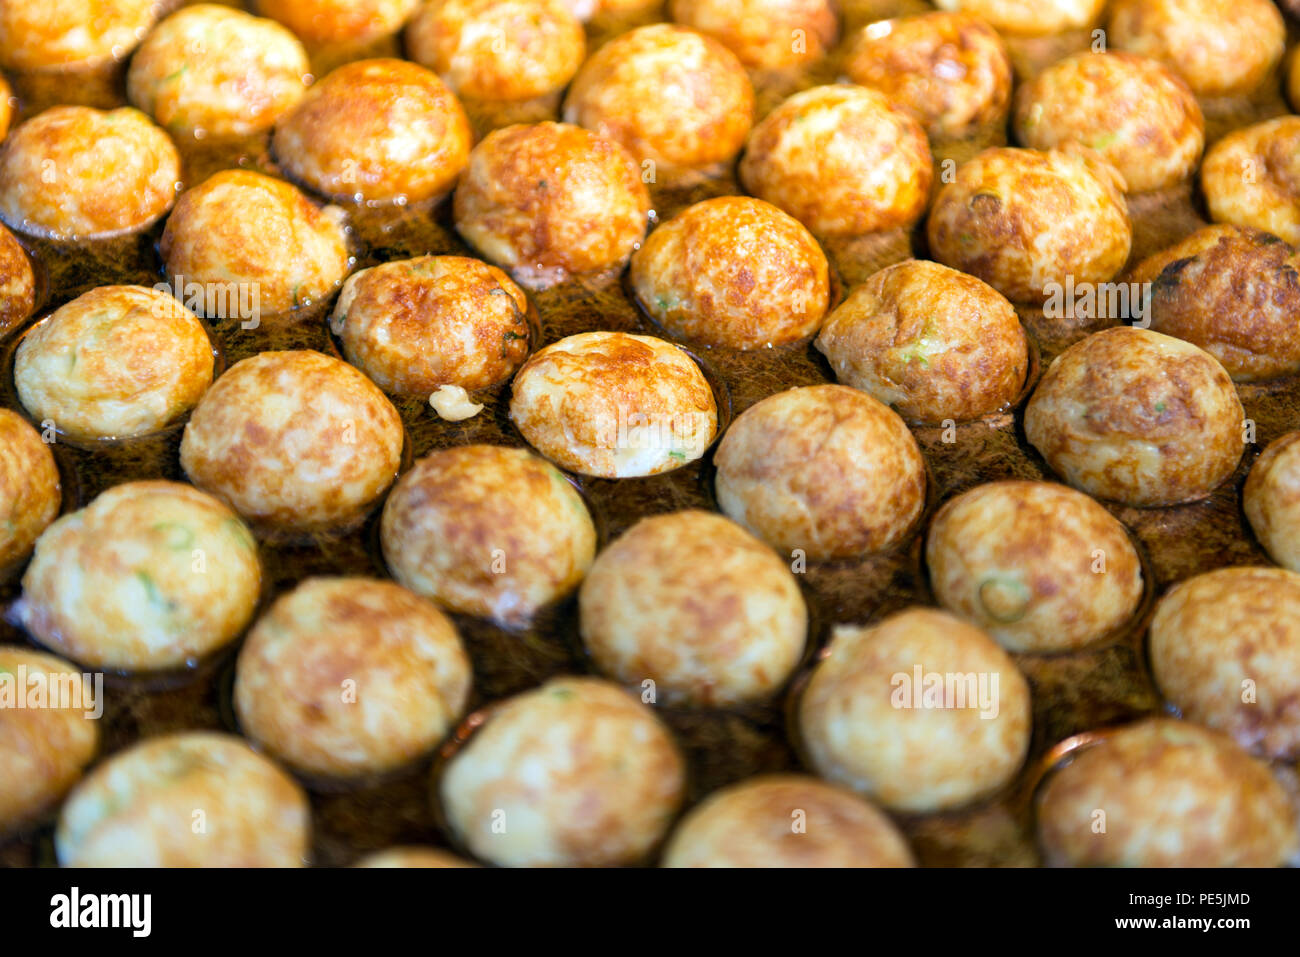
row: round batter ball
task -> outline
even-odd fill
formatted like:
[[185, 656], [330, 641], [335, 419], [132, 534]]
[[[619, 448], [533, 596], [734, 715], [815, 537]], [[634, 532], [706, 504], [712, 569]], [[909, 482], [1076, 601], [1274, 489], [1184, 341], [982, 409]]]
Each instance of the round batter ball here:
[[150, 738], [112, 756], [79, 784], [62, 808], [54, 845], [61, 867], [295, 867], [304, 865], [310, 848], [310, 811], [306, 795], [290, 776], [234, 736], [196, 730]]
[[640, 863], [664, 837], [683, 798], [684, 764], [671, 735], [650, 710], [614, 684], [590, 678], [561, 677], [506, 701], [488, 713], [487, 719], [446, 767], [438, 791], [448, 823], [458, 840], [477, 857], [501, 866], [608, 866]]
[[455, 96], [432, 71], [404, 60], [374, 59], [349, 63], [334, 70], [307, 92], [298, 105], [277, 122], [271, 146], [286, 175], [328, 197], [378, 201], [419, 201], [448, 192], [468, 161], [472, 135], [467, 117]]
[[1228, 133], [1208, 151], [1201, 169], [1201, 181], [1211, 219], [1217, 222], [1253, 227], [1273, 234], [1293, 245], [1300, 245], [1300, 117], [1291, 114]]
[[17, 71], [35, 71], [89, 67], [109, 61], [125, 59], [150, 29], [165, 4], [157, 0], [0, 0], [0, 66]]
[[311, 80], [308, 56], [298, 39], [279, 23], [216, 4], [196, 4], [172, 14], [149, 33], [131, 61], [127, 77], [127, 94], [130, 102], [175, 134], [196, 137], [241, 137], [263, 132], [302, 98]]
[[931, 523], [926, 550], [931, 585], [938, 601], [955, 614], [981, 627], [1009, 651], [1035, 653], [1067, 652], [1082, 648], [1111, 633], [1134, 616], [1143, 595], [1143, 580], [1140, 559], [1123, 525], [1088, 496], [1052, 482], [1002, 481], [981, 485], [946, 503]]
[[921, 126], [880, 92], [853, 85], [819, 86], [791, 96], [753, 127], [738, 173], [746, 191], [787, 211], [820, 237], [851, 236], [912, 225], [925, 210], [933, 173], [929, 144]]
[[19, 621], [36, 640], [79, 663], [94, 667], [133, 672], [189, 667], [235, 640], [251, 619], [261, 592], [261, 567], [256, 544], [247, 527], [221, 501], [186, 484], [150, 479], [118, 485], [99, 495], [86, 507], [57, 519], [41, 536], [23, 579], [23, 592], [18, 611]]
[[172, 209], [180, 179], [180, 157], [168, 136], [139, 111], [128, 107], [105, 111], [82, 106], [54, 106], [21, 123], [0, 145], [0, 218], [14, 230], [57, 240], [86, 240], [142, 231]]
[[1094, 150], [1122, 174], [1128, 191], [1134, 193], [1174, 186], [1193, 175], [1205, 144], [1204, 118], [1195, 97], [1182, 79], [1155, 60], [1129, 54], [1083, 52], [1054, 64], [1023, 85], [1018, 92], [1014, 122], [1016, 134], [1022, 144], [1042, 151], [1074, 143]]
[[630, 282], [641, 305], [657, 322], [675, 336], [707, 345], [747, 350], [789, 344], [815, 333], [825, 316], [830, 297], [829, 264], [817, 242], [797, 220], [768, 203], [753, 198], [732, 196], [709, 199], [691, 206], [653, 231], [631, 260]]
[[1098, 22], [1106, 5], [1106, 0], [935, 0], [935, 5], [946, 11], [964, 11], [987, 21], [1000, 32], [1011, 35], [1036, 36], [1086, 28]]
[[879, 90], [920, 123], [931, 137], [958, 138], [1005, 121], [1011, 98], [1013, 75], [1006, 48], [998, 33], [983, 20], [961, 13], [934, 12], [876, 22], [865, 26], [854, 39], [843, 68], [854, 84]]
[[390, 848], [370, 854], [353, 866], [364, 868], [451, 868], [474, 867], [473, 863], [460, 858], [449, 852], [438, 848], [418, 846], [403, 846]]
[[396, 478], [405, 436], [398, 412], [375, 384], [346, 362], [310, 350], [264, 352], [238, 362], [218, 378], [190, 416], [180, 448], [181, 467], [195, 484], [222, 497], [248, 519], [268, 525], [307, 529], [343, 524], [362, 516]]
[[1300, 574], [1285, 569], [1261, 567], [1232, 567], [1199, 575], [1175, 586], [1159, 602], [1150, 626], [1149, 655], [1154, 677], [1162, 694], [1186, 719], [1229, 733], [1242, 747], [1265, 758], [1285, 761], [1300, 758]]
[[567, 93], [563, 113], [564, 121], [585, 127], [622, 145], [639, 164], [650, 162], [668, 169], [704, 169], [731, 159], [741, 149], [754, 118], [754, 92], [743, 66], [726, 47], [701, 33], [671, 24], [656, 24], [630, 30], [607, 43], [584, 62]]
[[75, 782], [96, 752], [99, 739], [98, 722], [92, 716], [103, 703], [96, 700], [94, 686], [75, 665], [56, 657], [16, 646], [0, 645], [0, 700], [8, 699], [8, 704], [0, 709], [0, 758], [6, 773], [0, 780], [0, 835], [30, 821], [60, 799]]
[[1300, 443], [1300, 432], [1291, 432], [1273, 441], [1252, 466], [1242, 493], [1243, 508], [1255, 535], [1273, 560], [1291, 571], [1300, 572]]
[[581, 23], [561, 0], [447, 0], [420, 6], [406, 32], [406, 47], [410, 58], [436, 72], [458, 95], [493, 100], [518, 100], [536, 97], [562, 89], [572, 79], [586, 56], [586, 37]]
[[387, 392], [428, 396], [444, 385], [456, 385], [473, 391], [507, 379], [526, 358], [530, 339], [527, 301], [522, 291], [500, 269], [473, 259], [456, 256], [425, 256], [384, 264], [354, 273], [344, 284], [330, 320], [333, 333], [341, 338], [345, 356]]
[[1115, 169], [1091, 152], [997, 148], [986, 150], [958, 168], [953, 181], [941, 188], [931, 210], [927, 227], [930, 250], [937, 260], [985, 281], [1014, 302], [1044, 302], [1072, 276], [1075, 285], [1108, 282], [1128, 260], [1133, 238], [1121, 178]]
[[671, 15], [676, 22], [711, 37], [726, 46], [748, 68], [785, 68], [819, 60], [834, 46], [838, 35], [838, 19], [834, 6], [827, 0], [671, 0]]
[[1287, 32], [1281, 14], [1270, 0], [1114, 0], [1110, 6], [1107, 38], [1116, 48], [1156, 59], [1183, 76], [1195, 94], [1203, 96], [1223, 96], [1249, 93], [1261, 85], [1276, 68], [1284, 53]]
[[5, 571], [25, 559], [40, 535], [58, 514], [62, 500], [60, 476], [52, 451], [32, 426], [16, 412], [0, 407], [0, 571]]
[[655, 702], [672, 706], [725, 707], [769, 699], [786, 681], [803, 655], [808, 615], [797, 582], [782, 558], [739, 526], [721, 516], [695, 509], [642, 519], [600, 554], [582, 587], [579, 601], [581, 638], [598, 671], [643, 694], [651, 681]]
[[700, 458], [717, 433], [717, 407], [713, 392], [701, 369], [686, 352], [671, 343], [653, 337], [616, 332], [592, 332], [567, 337], [535, 353], [515, 376], [509, 416], [531, 446], [563, 468], [594, 477], [621, 478], [654, 475], [674, 469]]
[[761, 775], [716, 792], [689, 812], [675, 830], [664, 853], [662, 866], [675, 868], [874, 868], [915, 866], [907, 841], [888, 817], [857, 796], [802, 774]]
[[388, 771], [405, 765], [430, 752], [454, 726], [467, 701], [471, 683], [470, 662], [454, 626], [434, 605], [394, 583], [361, 578], [310, 578], [282, 596], [251, 629], [238, 657], [233, 700], [241, 729], [260, 746], [290, 767], [307, 774], [343, 778]]
[[1173, 505], [1202, 499], [1232, 474], [1243, 453], [1244, 411], [1228, 373], [1212, 356], [1190, 343], [1144, 329], [1120, 327], [1097, 332], [1067, 349], [1047, 368], [1024, 413], [1025, 434], [1056, 473], [1092, 496], [1139, 507]]
[[812, 560], [848, 558], [889, 549], [909, 536], [925, 504], [926, 468], [915, 440], [900, 417], [872, 397], [847, 386], [823, 385], [791, 389], [766, 398], [742, 413], [727, 430], [714, 458], [717, 470], [715, 488], [719, 505], [726, 514], [783, 554], [799, 550]]
[[181, 195], [158, 244], [171, 285], [185, 285], [187, 302], [193, 300], [187, 289], [197, 283], [196, 312], [211, 318], [257, 319], [257, 312], [282, 313], [325, 296], [340, 284], [351, 266], [341, 211], [335, 207], [317, 208], [302, 192], [284, 181], [246, 170], [223, 170]]
[[821, 776], [902, 813], [931, 813], [965, 805], [988, 796], [1010, 782], [1022, 765], [1029, 745], [1031, 725], [1030, 689], [1012, 659], [986, 633], [946, 613], [926, 608], [911, 608], [869, 627], [837, 626], [828, 650], [798, 702], [799, 730], [811, 767]]
[[533, 125], [515, 125], [489, 133], [474, 149], [454, 195], [454, 222], [461, 236], [486, 258], [507, 270], [521, 283], [532, 288], [545, 287], [577, 274], [621, 267], [644, 237], [651, 200], [637, 163], [617, 143], [575, 126], [547, 122]]
[[50, 314], [24, 336], [15, 357], [14, 378], [20, 400], [35, 420], [50, 421], [63, 433], [80, 438], [134, 437], [157, 431], [193, 408], [213, 381], [213, 347], [200, 321], [169, 293], [138, 286], [104, 286], [89, 291]]
[[1157, 717], [1128, 725], [1080, 751], [1067, 766], [1051, 775], [1039, 793], [1037, 804], [1038, 837], [1048, 866], [1103, 867], [1273, 867], [1283, 865], [1296, 849], [1295, 813], [1284, 790], [1265, 764], [1251, 757], [1225, 735], [1185, 722]]
[[815, 346], [827, 357], [839, 382], [863, 391], [891, 407], [909, 421], [936, 424], [973, 419], [1007, 409], [1021, 392], [1029, 369], [1028, 342], [1014, 307], [993, 288], [973, 277], [932, 262], [911, 260], [881, 270], [861, 285], [827, 318]]
[[399, 481], [384, 506], [380, 536], [385, 558], [394, 577], [408, 588], [455, 611], [514, 625], [524, 625], [538, 610], [571, 594], [591, 566], [596, 550], [596, 532], [581, 496], [556, 468], [526, 450], [485, 445], [470, 445], [436, 451], [419, 461]]
[[1295, 335], [1295, 316], [1300, 313], [1300, 277], [1295, 250], [1272, 234], [1241, 226], [1215, 225], [1198, 230], [1180, 242], [1145, 259], [1128, 277], [1131, 282], [1150, 284], [1146, 318], [1153, 330], [1189, 341], [1212, 354], [1238, 383], [1274, 378], [1300, 371], [1300, 338]]
[[0, 336], [4, 335], [22, 323], [35, 310], [36, 298], [36, 279], [32, 264], [21, 244], [5, 226], [0, 225]]
[[254, 0], [254, 6], [262, 15], [279, 21], [310, 45], [319, 47], [335, 44], [365, 43], [398, 32], [420, 4], [420, 0]]

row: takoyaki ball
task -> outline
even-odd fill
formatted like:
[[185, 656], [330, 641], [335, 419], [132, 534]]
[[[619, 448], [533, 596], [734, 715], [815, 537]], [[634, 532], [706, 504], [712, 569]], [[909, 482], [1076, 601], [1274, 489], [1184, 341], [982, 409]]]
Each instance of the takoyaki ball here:
[[1013, 85], [1012, 69], [1004, 43], [995, 30], [977, 17], [959, 13], [934, 12], [871, 23], [856, 34], [844, 67], [853, 83], [881, 91], [922, 125], [930, 137], [959, 138], [981, 128], [1006, 121]]
[[1021, 392], [1029, 367], [1028, 342], [1014, 307], [993, 288], [973, 277], [930, 261], [909, 260], [881, 270], [855, 289], [827, 318], [815, 345], [827, 357], [839, 382], [868, 393], [908, 420], [934, 424], [973, 419], [1006, 409]]
[[935, 5], [946, 11], [962, 11], [985, 20], [1002, 33], [1018, 36], [1038, 36], [1086, 28], [1098, 22], [1107, 0], [935, 0]]
[[684, 764], [671, 735], [647, 706], [611, 683], [591, 678], [561, 677], [508, 700], [489, 712], [486, 720], [445, 767], [439, 791], [444, 814], [457, 839], [477, 857], [501, 866], [612, 866], [641, 863], [664, 836], [683, 798]]
[[1229, 375], [1213, 357], [1192, 344], [1145, 329], [1121, 326], [1096, 333], [1068, 348], [1047, 368], [1024, 413], [1025, 436], [1068, 483], [1096, 497], [1141, 507], [1175, 505], [1203, 498], [1233, 473], [1243, 453], [1243, 409]]
[[619, 143], [640, 164], [650, 161], [667, 169], [703, 169], [731, 159], [741, 148], [753, 122], [754, 92], [743, 66], [726, 47], [701, 33], [671, 24], [653, 24], [624, 33], [601, 47], [581, 66], [567, 94], [563, 114], [565, 122], [580, 125]]
[[396, 769], [430, 752], [454, 726], [467, 701], [471, 682], [470, 663], [454, 625], [434, 605], [396, 584], [361, 578], [310, 578], [282, 596], [251, 629], [239, 655], [233, 694], [234, 708], [243, 732], [270, 754], [303, 774], [346, 779]]
[[1176, 585], [1159, 601], [1149, 630], [1149, 654], [1153, 675], [1162, 694], [1186, 719], [1229, 733], [1243, 748], [1267, 759], [1292, 760], [1300, 757], [1300, 573], [1272, 567], [1231, 567], [1199, 575]]
[[0, 573], [25, 559], [41, 534], [58, 514], [62, 500], [59, 472], [51, 450], [32, 426], [16, 412], [0, 407]]
[[173, 133], [191, 136], [239, 137], [263, 132], [302, 98], [311, 80], [308, 55], [294, 34], [274, 21], [255, 17], [229, 7], [206, 3], [184, 8], [168, 17], [148, 35], [132, 59], [127, 76], [128, 100]]
[[1132, 54], [1083, 52], [1052, 65], [1022, 86], [1018, 93], [1014, 120], [1017, 138], [1026, 146], [1045, 151], [1074, 143], [1093, 149], [1120, 172], [1130, 193], [1142, 192], [1175, 185], [1193, 175], [1205, 144], [1204, 118], [1198, 103], [1184, 81], [1157, 61]]
[[38, 71], [92, 66], [125, 58], [145, 36], [165, 5], [159, 0], [0, 0], [0, 66], [17, 71]]
[[438, 848], [418, 846], [404, 846], [390, 848], [372, 853], [356, 863], [354, 867], [367, 868], [454, 868], [475, 867], [473, 863], [460, 858], [449, 852]]
[[10, 100], [13, 96], [12, 89], [7, 81], [0, 74], [0, 142], [4, 139], [7, 134], [13, 114], [13, 105]]
[[341, 338], [346, 358], [387, 392], [428, 396], [444, 385], [456, 385], [468, 390], [486, 387], [509, 377], [527, 356], [530, 333], [527, 317], [528, 303], [523, 293], [501, 270], [477, 260], [458, 256], [426, 256], [384, 264], [354, 273], [345, 283], [331, 317], [331, 329]]
[[1224, 734], [1174, 719], [1152, 718], [1125, 727], [1078, 751], [1069, 764], [1049, 776], [1037, 799], [1037, 830], [1046, 865], [1052, 866], [1101, 867], [1259, 867], [1283, 865], [1296, 849], [1295, 813], [1284, 790], [1266, 764], [1251, 757]]
[[1208, 152], [1202, 165], [1201, 181], [1211, 219], [1216, 222], [1253, 227], [1274, 234], [1293, 246], [1300, 245], [1300, 116], [1288, 115], [1237, 130], [1222, 138]]
[[715, 513], [688, 510], [642, 519], [600, 554], [580, 590], [580, 633], [598, 671], [643, 694], [651, 681], [655, 701], [672, 706], [725, 707], [769, 699], [785, 682], [799, 662], [805, 646], [807, 614], [798, 584], [784, 560], [733, 522]]
[[675, 336], [707, 345], [747, 350], [782, 345], [800, 340], [818, 331], [830, 300], [829, 264], [817, 242], [797, 220], [768, 203], [747, 197], [730, 196], [706, 200], [691, 206], [654, 230], [631, 260], [630, 280], [640, 304], [657, 322]]
[[900, 417], [866, 393], [839, 384], [794, 388], [763, 399], [737, 418], [725, 434], [715, 456], [717, 499], [726, 514], [782, 553], [800, 550], [812, 560], [848, 558], [892, 548], [910, 534], [925, 503], [926, 479], [924, 463], [915, 440]]
[[1133, 236], [1118, 172], [1094, 154], [1061, 150], [1042, 151], [1010, 148], [987, 149], [957, 169], [954, 181], [940, 188], [927, 224], [930, 252], [941, 262], [979, 278], [1014, 302], [1041, 302], [1048, 298], [1050, 284], [1064, 284], [1070, 276], [1076, 284], [1108, 282], [1126, 264]]
[[291, 178], [328, 197], [379, 200], [421, 201], [448, 192], [467, 163], [473, 136], [465, 112], [456, 97], [432, 71], [404, 60], [374, 59], [344, 64], [309, 89], [299, 104], [277, 122], [272, 145], [280, 165]]
[[35, 308], [36, 294], [36, 279], [32, 264], [21, 244], [5, 226], [0, 225], [0, 337], [14, 328], [30, 315]]
[[711, 37], [726, 46], [748, 68], [784, 68], [821, 59], [835, 44], [838, 33], [838, 17], [830, 0], [671, 0], [671, 15], [677, 23]]
[[487, 259], [510, 272], [520, 283], [533, 288], [548, 286], [574, 275], [622, 266], [644, 237], [651, 201], [638, 164], [617, 143], [575, 126], [547, 122], [533, 125], [515, 125], [492, 132], [475, 147], [454, 194], [454, 222], [461, 236]]
[[347, 238], [337, 207], [317, 208], [303, 193], [288, 183], [252, 171], [224, 169], [182, 195], [164, 229], [159, 245], [169, 281], [203, 284], [204, 315], [232, 319], [238, 315], [230, 297], [238, 298], [242, 309], [245, 297], [264, 313], [282, 313], [328, 294], [341, 283], [350, 266]]
[[717, 433], [717, 405], [707, 378], [686, 352], [671, 343], [653, 337], [616, 332], [592, 332], [567, 337], [535, 353], [515, 376], [509, 416], [531, 446], [561, 467], [585, 475], [604, 478], [640, 477], [667, 472], [700, 458]]
[[1114, 0], [1110, 7], [1107, 39], [1118, 49], [1159, 60], [1186, 80], [1193, 92], [1204, 97], [1246, 94], [1259, 87], [1277, 66], [1283, 56], [1286, 40], [1285, 22], [1271, 0]]
[[0, 779], [0, 835], [30, 821], [62, 797], [78, 778], [97, 750], [99, 735], [96, 714], [103, 706], [96, 698], [94, 685], [72, 664], [53, 656], [17, 646], [0, 646], [0, 684], [7, 685], [8, 704], [0, 709], [0, 761], [6, 772]]
[[316, 351], [266, 351], [238, 362], [217, 379], [192, 413], [181, 442], [180, 463], [193, 483], [222, 497], [247, 518], [259, 523], [302, 530], [346, 523], [360, 516], [385, 492], [397, 475], [404, 438], [402, 423], [396, 409], [375, 384], [349, 364]]
[[310, 847], [310, 810], [306, 795], [291, 777], [236, 736], [204, 731], [191, 731], [150, 738], [112, 756], [86, 777], [63, 805], [54, 839], [59, 864], [67, 867], [303, 867]]
[[397, 33], [416, 9], [421, 0], [254, 0], [254, 7], [263, 16], [272, 18], [283, 24], [309, 45], [319, 47], [335, 44], [363, 43]]
[[915, 862], [906, 840], [889, 818], [860, 797], [802, 774], [761, 775], [716, 792], [690, 811], [674, 831], [663, 857], [662, 866], [676, 868], [858, 868], [913, 867]]
[[929, 146], [922, 126], [877, 91], [849, 85], [820, 86], [793, 95], [755, 125], [738, 170], [746, 191], [783, 209], [820, 237], [854, 236], [913, 224], [924, 213], [933, 172]]
[[1132, 617], [1142, 599], [1143, 581], [1139, 557], [1123, 526], [1104, 508], [1085, 495], [1059, 484], [1025, 481], [1003, 481], [980, 485], [945, 504], [929, 527], [926, 552], [931, 585], [938, 601], [956, 615], [981, 627], [1007, 649], [1015, 652], [1046, 653], [1077, 650], [1112, 632]]
[[1273, 378], [1300, 371], [1300, 339], [1295, 334], [1295, 316], [1300, 313], [1300, 277], [1295, 250], [1275, 236], [1246, 226], [1216, 225], [1202, 228], [1173, 246], [1149, 257], [1136, 267], [1128, 279], [1149, 286], [1146, 318], [1153, 330], [1191, 342], [1213, 355], [1237, 382], [1247, 382]]
[[385, 504], [381, 525], [382, 550], [392, 575], [404, 586], [455, 611], [511, 625], [525, 624], [538, 610], [570, 594], [590, 568], [596, 549], [596, 531], [580, 494], [553, 466], [526, 450], [485, 445], [470, 445], [436, 451], [419, 461], [399, 481]]
[[81, 438], [132, 437], [157, 431], [193, 408], [213, 381], [213, 348], [201, 323], [186, 307], [166, 292], [139, 286], [107, 286], [93, 289], [51, 313], [24, 336], [15, 356], [14, 380], [21, 403], [37, 421], [51, 421], [62, 433]]
[[826, 655], [814, 671], [798, 705], [800, 737], [811, 766], [820, 776], [902, 813], [930, 813], [962, 806], [990, 795], [1008, 783], [1020, 769], [1028, 749], [1031, 723], [1030, 690], [1013, 660], [986, 633], [946, 613], [928, 608], [911, 608], [869, 627], [837, 626]]
[[144, 230], [173, 207], [180, 178], [180, 158], [170, 138], [140, 111], [127, 107], [106, 111], [80, 106], [55, 106], [18, 125], [0, 145], [0, 218], [16, 231], [57, 240], [88, 240]]
[[255, 540], [240, 519], [218, 499], [188, 485], [159, 479], [120, 484], [99, 495], [87, 507], [59, 518], [41, 535], [26, 573], [17, 617], [34, 639], [77, 662], [94, 667], [126, 671], [151, 671], [191, 666], [235, 639], [252, 617], [261, 591], [261, 567]]
[[1300, 432], [1291, 432], [1273, 441], [1253, 464], [1243, 489], [1242, 498], [1244, 511], [1257, 538], [1273, 560], [1291, 571], [1300, 572]]
[[561, 89], [570, 82], [585, 58], [587, 40], [581, 23], [561, 0], [447, 0], [421, 5], [406, 31], [407, 53], [414, 61], [436, 72], [458, 95], [493, 100], [517, 100], [533, 98]]

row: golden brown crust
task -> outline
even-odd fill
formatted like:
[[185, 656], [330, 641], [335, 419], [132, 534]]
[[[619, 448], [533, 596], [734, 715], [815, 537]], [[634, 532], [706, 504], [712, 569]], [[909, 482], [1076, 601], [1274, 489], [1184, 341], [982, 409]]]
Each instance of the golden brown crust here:
[[1246, 226], [1216, 225], [1200, 229], [1178, 243], [1143, 260], [1130, 274], [1130, 281], [1150, 285], [1147, 315], [1153, 330], [1187, 340], [1212, 354], [1238, 383], [1268, 379], [1300, 371], [1300, 337], [1295, 336], [1295, 316], [1300, 313], [1300, 277], [1295, 250], [1275, 236]]
[[933, 12], [868, 24], [857, 34], [847, 56], [845, 71], [854, 83], [881, 91], [922, 125], [931, 137], [957, 138], [1006, 120], [1012, 92], [1012, 69], [1004, 43], [996, 31], [980, 18], [961, 13]]
[[144, 230], [172, 208], [180, 178], [180, 158], [171, 140], [140, 111], [127, 107], [106, 111], [80, 106], [55, 106], [18, 125], [0, 146], [0, 219], [19, 232], [62, 240], [91, 239]]
[[705, 344], [746, 350], [789, 344], [813, 334], [820, 326], [830, 299], [829, 266], [825, 255], [811, 235], [797, 220], [768, 203], [747, 197], [721, 197], [696, 203], [654, 230], [632, 258], [630, 280], [642, 307], [673, 336]]
[[1300, 432], [1291, 432], [1273, 441], [1253, 464], [1242, 492], [1243, 507], [1255, 535], [1275, 562], [1292, 571], [1300, 572], [1300, 443]]
[[517, 125], [494, 131], [475, 147], [454, 196], [455, 225], [463, 238], [486, 258], [510, 272], [523, 285], [534, 288], [549, 285], [573, 275], [622, 266], [645, 234], [651, 199], [637, 164], [617, 143], [575, 126], [548, 122], [532, 125]]
[[1079, 752], [1070, 764], [1051, 775], [1039, 793], [1037, 808], [1039, 840], [1048, 866], [1203, 867], [1268, 867], [1282, 865], [1296, 848], [1295, 814], [1283, 789], [1264, 763], [1251, 758], [1225, 735], [1185, 722], [1159, 718], [1131, 724]]
[[676, 22], [711, 37], [724, 45], [748, 68], [783, 68], [814, 61], [822, 57], [835, 45], [839, 29], [837, 13], [830, 0], [671, 0], [671, 15]]
[[1252, 227], [1272, 233], [1294, 246], [1300, 244], [1300, 116], [1284, 116], [1235, 131], [1222, 138], [1208, 151], [1201, 169], [1201, 181], [1210, 215], [1214, 221]]
[[0, 223], [0, 337], [20, 325], [35, 309], [36, 281], [32, 263], [21, 244], [7, 228]]
[[875, 273], [828, 316], [815, 345], [827, 357], [839, 383], [864, 391], [891, 407], [908, 421], [936, 424], [973, 419], [1006, 409], [1019, 396], [1029, 370], [1028, 342], [1014, 307], [993, 288], [973, 277], [930, 261], [908, 260]]
[[580, 494], [553, 466], [524, 449], [472, 445], [437, 451], [422, 459], [402, 477], [385, 504], [381, 527], [382, 548], [391, 573], [403, 585], [456, 611], [515, 625], [525, 624], [538, 610], [571, 594], [591, 566], [596, 547], [596, 532]]
[[10, 101], [13, 95], [12, 88], [4, 77], [0, 75], [0, 142], [4, 139], [7, 134], [13, 114], [13, 106]]
[[1106, 0], [935, 0], [936, 6], [949, 11], [960, 10], [982, 18], [1004, 34], [1018, 36], [1038, 36], [1085, 28], [1098, 22], [1106, 5]]
[[25, 558], [40, 535], [58, 514], [62, 499], [59, 472], [51, 450], [21, 415], [8, 409], [0, 409], [0, 570], [7, 569]]
[[341, 338], [346, 357], [387, 392], [428, 396], [449, 383], [470, 390], [487, 387], [508, 378], [528, 355], [530, 335], [527, 299], [502, 270], [474, 259], [456, 256], [425, 256], [382, 264], [353, 274], [344, 284], [330, 321], [333, 332]]
[[404, 438], [401, 420], [394, 406], [374, 384], [352, 366], [319, 352], [303, 351], [263, 352], [235, 364], [218, 378], [191, 415], [180, 447], [181, 466], [194, 483], [221, 496], [251, 521], [304, 529], [345, 523], [359, 516], [381, 496], [397, 475]]
[[785, 683], [804, 651], [807, 615], [798, 584], [782, 559], [734, 523], [714, 513], [690, 510], [642, 519], [600, 554], [579, 594], [581, 637], [599, 672], [643, 694], [651, 681], [655, 702], [675, 706], [723, 707], [768, 699]]
[[19, 71], [38, 71], [88, 66], [127, 57], [144, 36], [164, 7], [160, 0], [43, 0], [33, 3], [22, 0], [0, 0], [0, 66]]
[[1192, 344], [1144, 329], [1121, 327], [1097, 332], [1068, 349], [1048, 367], [1025, 411], [1025, 435], [1053, 468], [1071, 484], [1097, 497], [1137, 506], [1173, 505], [1203, 498], [1232, 474], [1244, 450], [1244, 411], [1228, 373], [1212, 356]]
[[914, 867], [913, 856], [905, 838], [887, 816], [857, 796], [802, 774], [762, 775], [716, 792], [690, 811], [676, 829], [662, 859], [664, 867], [797, 868], [886, 867]]
[[281, 22], [311, 46], [319, 47], [334, 44], [364, 43], [398, 31], [419, 5], [420, 0], [253, 0], [256, 12]]
[[1015, 302], [1042, 302], [1048, 298], [1051, 284], [1108, 282], [1128, 260], [1132, 234], [1118, 173], [1093, 153], [996, 148], [984, 151], [957, 169], [954, 181], [942, 187], [931, 210], [927, 227], [931, 253], [941, 262], [978, 277]]
[[1144, 593], [1140, 559], [1124, 527], [1101, 506], [1081, 493], [1049, 482], [1003, 481], [981, 485], [947, 502], [933, 520], [927, 537], [926, 555], [931, 585], [939, 602], [954, 613], [988, 631], [1003, 647], [1015, 652], [1049, 653], [1075, 650], [1104, 637], [1128, 621], [1136, 611]]
[[373, 852], [352, 866], [364, 868], [452, 868], [475, 867], [475, 864], [439, 848], [416, 846], [401, 846]]
[[667, 168], [703, 168], [727, 161], [739, 151], [753, 122], [754, 92], [742, 65], [726, 47], [703, 34], [670, 24], [657, 24], [628, 31], [600, 48], [582, 65], [566, 96], [563, 114], [565, 122], [583, 126], [622, 145], [639, 164], [649, 161]]
[[852, 86], [820, 86], [793, 95], [756, 124], [750, 136], [738, 171], [745, 190], [787, 211], [818, 236], [852, 236], [913, 224], [924, 211], [933, 174], [929, 145], [922, 127], [878, 91]]

